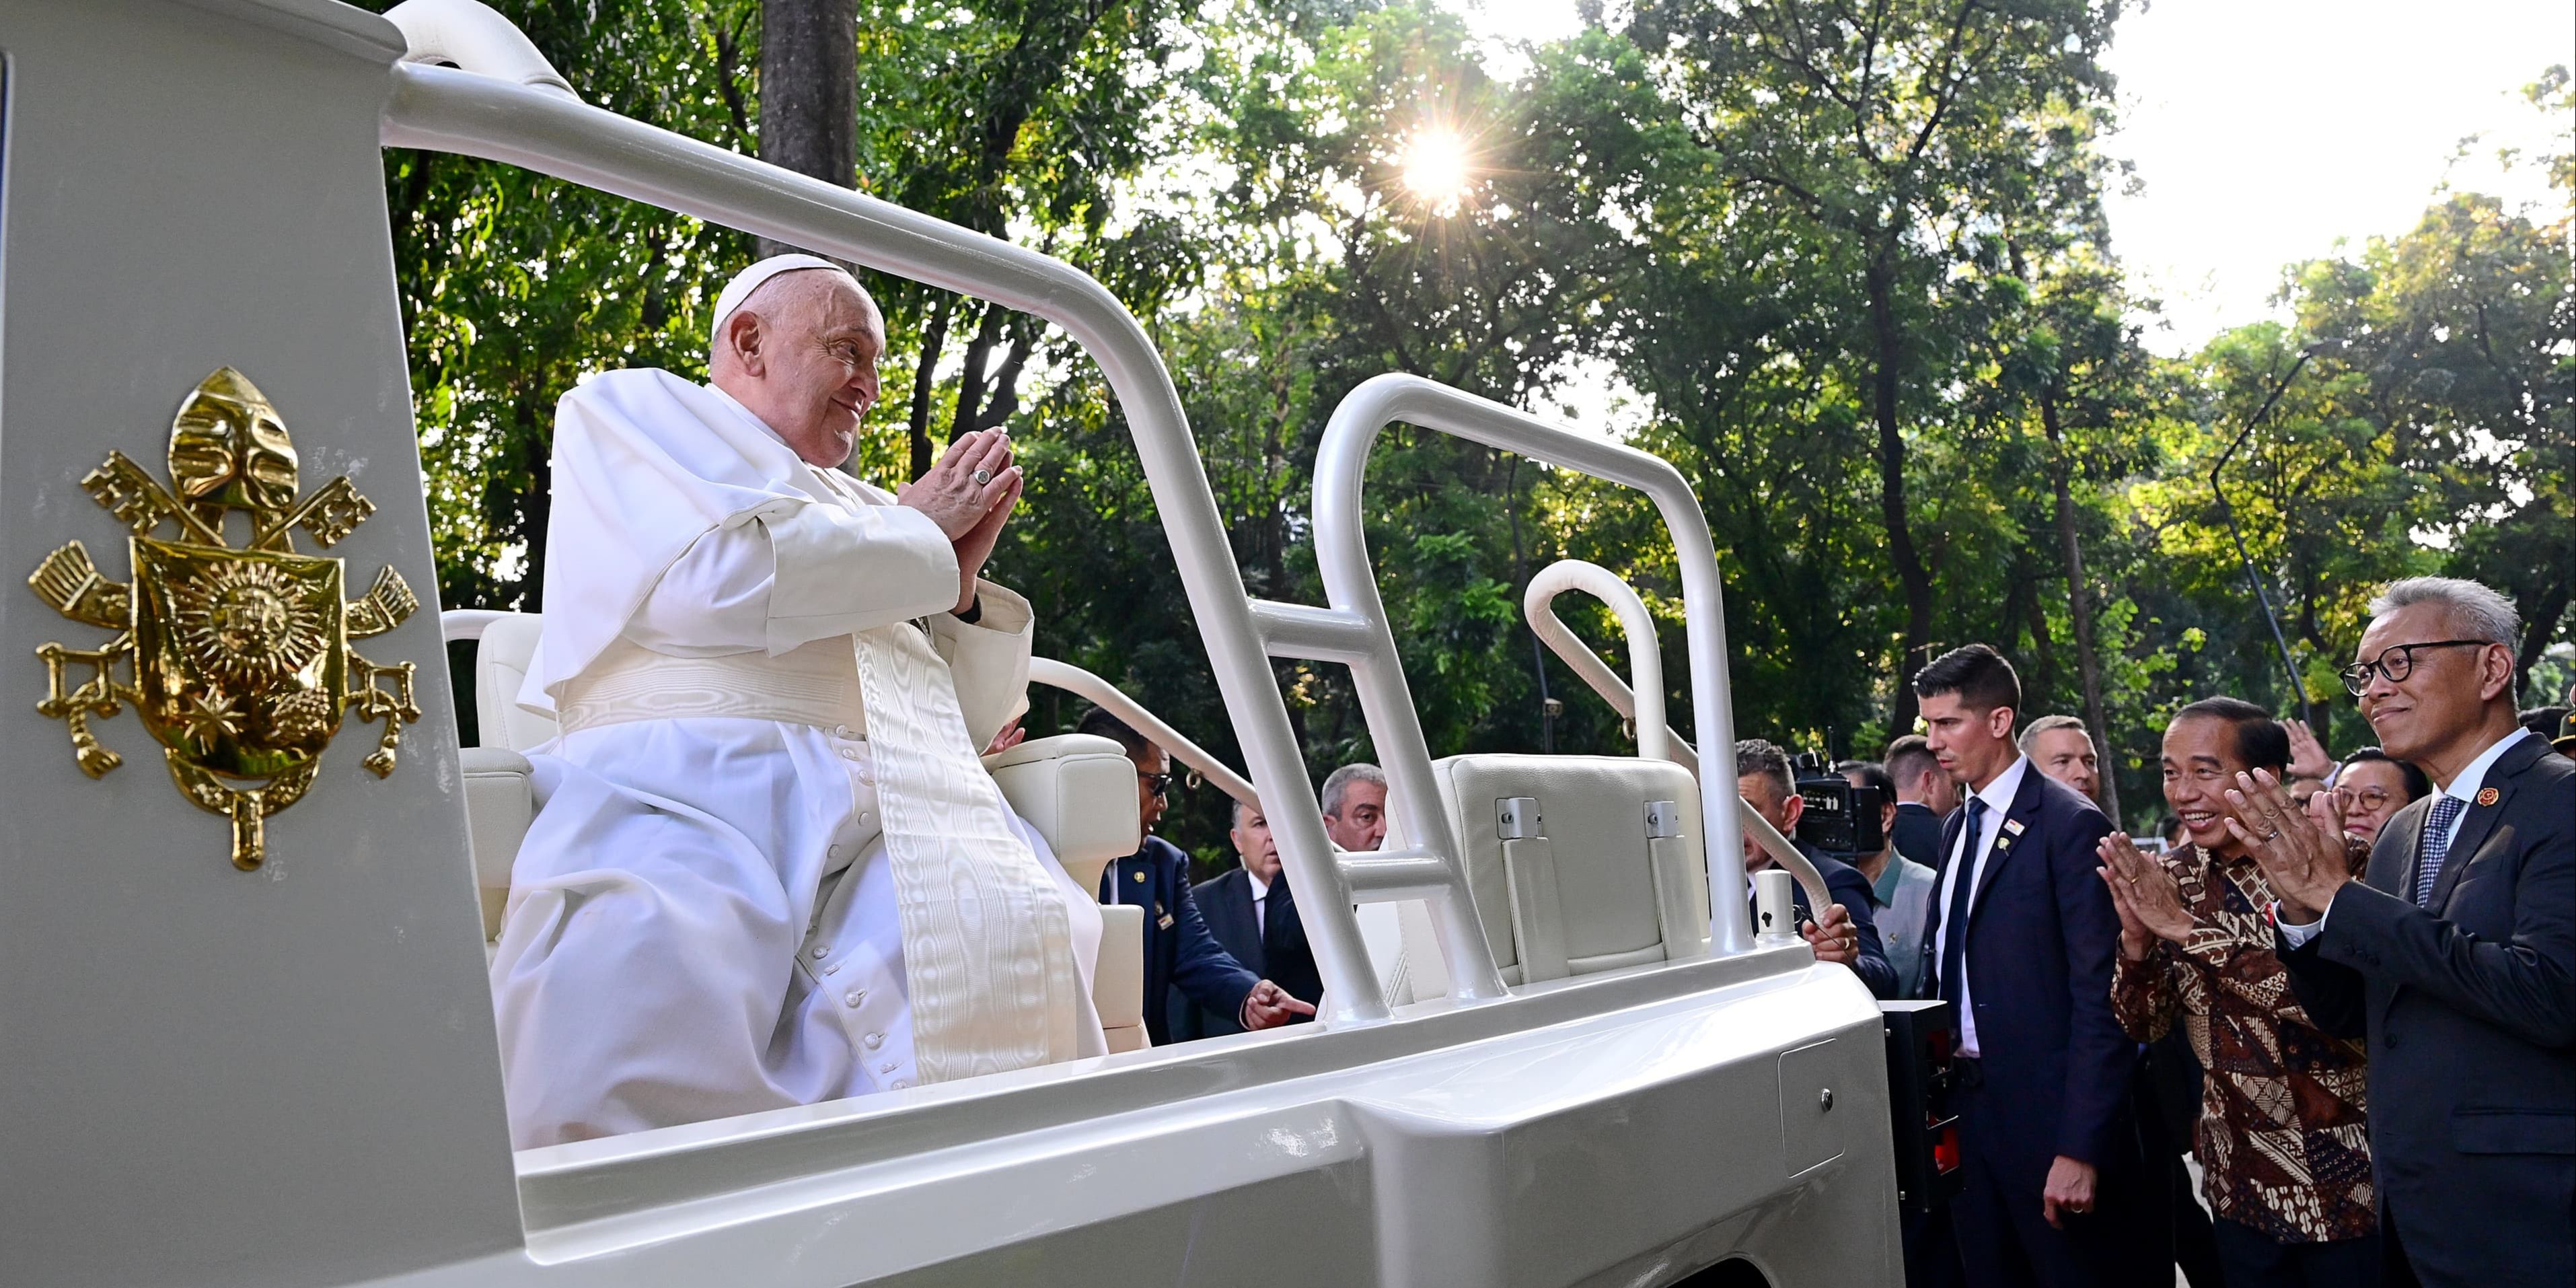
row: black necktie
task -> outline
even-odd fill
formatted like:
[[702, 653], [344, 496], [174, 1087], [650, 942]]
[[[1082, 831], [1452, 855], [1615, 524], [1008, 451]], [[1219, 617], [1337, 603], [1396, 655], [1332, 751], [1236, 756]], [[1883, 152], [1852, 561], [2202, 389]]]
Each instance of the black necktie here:
[[1981, 817], [1986, 806], [1982, 798], [1972, 795], [1968, 801], [1952, 890], [1942, 925], [1945, 939], [1939, 973], [1939, 998], [1959, 1006], [1959, 985], [1963, 978], [1964, 951], [1969, 913], [1974, 891], [1977, 861], [1980, 856]]
[[1294, 915], [1294, 903], [1283, 868], [1273, 879], [1265, 897], [1266, 908], [1260, 926], [1265, 956], [1276, 956], [1275, 947], [1286, 920]]

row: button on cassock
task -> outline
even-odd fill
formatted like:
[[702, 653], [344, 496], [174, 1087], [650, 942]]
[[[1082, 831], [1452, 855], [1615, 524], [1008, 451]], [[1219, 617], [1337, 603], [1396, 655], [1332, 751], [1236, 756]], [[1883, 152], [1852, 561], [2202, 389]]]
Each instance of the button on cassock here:
[[853, 1008], [861, 1006], [869, 995], [868, 990], [864, 989], [851, 990], [845, 997], [845, 1001], [847, 1005]]

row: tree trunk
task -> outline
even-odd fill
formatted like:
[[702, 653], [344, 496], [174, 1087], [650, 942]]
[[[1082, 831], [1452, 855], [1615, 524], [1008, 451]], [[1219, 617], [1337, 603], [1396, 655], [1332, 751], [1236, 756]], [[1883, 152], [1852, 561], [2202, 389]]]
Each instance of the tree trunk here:
[[1910, 679], [1929, 661], [1933, 626], [1933, 588], [1910, 531], [1905, 489], [1906, 450], [1898, 422], [1899, 367], [1903, 337], [1893, 312], [1894, 272], [1892, 246], [1885, 246], [1874, 258], [1866, 274], [1874, 363], [1872, 375], [1880, 473], [1880, 500], [1890, 555], [1906, 601], [1906, 624], [1889, 731], [1890, 739], [1913, 731], [1918, 709]]
[[2119, 806], [2114, 753], [2109, 739], [2091, 609], [2071, 489], [2071, 466], [2064, 442], [2053, 389], [2043, 389], [2039, 400], [2043, 423], [2052, 448], [2051, 472], [2056, 523], [2070, 590], [2070, 612], [2076, 644], [2085, 718], [2097, 756], [2102, 808], [2116, 826], [2125, 826]]
[[936, 368], [943, 349], [956, 296], [941, 292], [933, 309], [931, 320], [925, 331], [919, 360], [916, 369], [908, 425], [910, 477], [917, 479], [927, 473], [933, 461], [928, 430], [932, 396], [935, 390]]
[[[855, 186], [855, 42], [856, 0], [763, 0], [760, 64], [760, 158], [772, 164], [846, 188]], [[757, 242], [762, 257], [803, 249], [763, 238]]]

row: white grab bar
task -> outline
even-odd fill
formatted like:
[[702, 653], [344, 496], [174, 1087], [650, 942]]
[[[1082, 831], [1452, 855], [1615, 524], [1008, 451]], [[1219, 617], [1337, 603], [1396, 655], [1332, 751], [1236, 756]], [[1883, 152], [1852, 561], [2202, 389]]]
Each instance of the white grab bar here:
[[1028, 680], [1075, 694], [1110, 712], [1233, 799], [1258, 808], [1260, 799], [1252, 784], [1222, 762], [1106, 680], [1082, 668], [1055, 659], [1031, 657]]
[[[1640, 596], [1625, 580], [1599, 565], [1568, 559], [1550, 565], [1534, 577], [1523, 598], [1524, 614], [1535, 634], [1606, 701], [1634, 724], [1641, 759], [1670, 759], [1698, 776], [1699, 760], [1690, 743], [1664, 723], [1659, 645], [1653, 621]], [[1581, 590], [1605, 601], [1623, 625], [1635, 677], [1633, 688], [1553, 613], [1552, 600], [1566, 590]], [[1738, 794], [1734, 809], [1742, 829], [1802, 885], [1811, 909], [1822, 909], [1835, 902], [1819, 868]], [[1712, 916], [1719, 905], [1712, 898]]]

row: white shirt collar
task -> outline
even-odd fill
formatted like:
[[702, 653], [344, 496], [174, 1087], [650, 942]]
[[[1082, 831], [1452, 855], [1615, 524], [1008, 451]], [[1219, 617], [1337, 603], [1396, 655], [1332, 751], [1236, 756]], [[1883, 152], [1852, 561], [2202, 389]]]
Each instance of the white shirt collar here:
[[2500, 756], [2529, 734], [2529, 730], [2518, 727], [2509, 734], [2492, 744], [2465, 767], [2443, 793], [2469, 803], [2473, 803], [2487, 773]]
[[1244, 871], [1253, 888], [1253, 898], [1257, 901], [1265, 899], [1270, 886], [1270, 882], [1262, 878], [1249, 867], [1244, 867]]
[[2012, 764], [1975, 795], [1986, 803], [1990, 811], [1999, 816], [2010, 808], [2019, 790], [2021, 782], [2030, 764], [2026, 756], [2017, 755]]

